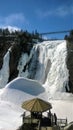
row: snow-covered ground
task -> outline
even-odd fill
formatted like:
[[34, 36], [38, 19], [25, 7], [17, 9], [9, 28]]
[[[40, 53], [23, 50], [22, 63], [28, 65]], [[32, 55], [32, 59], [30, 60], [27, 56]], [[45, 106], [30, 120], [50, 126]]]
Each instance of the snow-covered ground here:
[[[65, 100], [52, 100], [48, 98], [48, 93], [46, 91], [42, 91], [44, 90], [44, 87], [36, 81], [26, 79], [22, 78], [17, 78], [5, 86], [5, 88], [1, 89], [0, 94], [0, 130], [16, 130], [22, 123], [22, 118], [21, 114], [22, 115], [24, 111], [21, 107], [22, 102], [26, 100], [31, 99], [38, 96], [38, 97], [48, 101], [51, 103], [52, 103], [52, 108], [53, 106], [52, 110], [53, 114], [54, 112], [56, 113], [58, 118], [66, 118], [67, 116], [68, 122], [69, 122], [73, 121], [73, 101], [69, 100], [68, 97], [70, 97], [66, 95], [66, 93], [64, 94], [65, 98]], [[30, 88], [30, 90], [32, 89], [33, 91], [29, 91]], [[73, 100], [72, 96], [71, 97]], [[67, 96], [67, 101], [66, 99]], [[26, 91], [25, 89], [26, 87]]]
[[15, 130], [17, 127], [18, 126], [21, 124], [22, 120], [20, 114], [21, 116], [22, 110], [19, 108], [17, 108], [19, 107], [9, 102], [4, 101], [0, 101], [0, 130]]
[[21, 107], [22, 102], [29, 99], [34, 98], [34, 97], [39, 95], [39, 94], [44, 92], [44, 89], [41, 84], [36, 81], [26, 79], [22, 78], [17, 78], [5, 86], [5, 88], [1, 89], [0, 92], [0, 130], [14, 130], [19, 127], [22, 123], [22, 116], [21, 116], [24, 111]]

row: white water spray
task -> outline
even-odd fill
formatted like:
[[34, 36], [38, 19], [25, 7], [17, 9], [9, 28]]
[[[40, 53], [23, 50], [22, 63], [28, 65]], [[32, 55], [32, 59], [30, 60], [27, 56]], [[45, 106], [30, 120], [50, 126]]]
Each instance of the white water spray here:
[[2, 88], [7, 84], [9, 76], [9, 59], [10, 55], [9, 50], [4, 57], [3, 61], [3, 65], [0, 71], [0, 88]]
[[[44, 85], [46, 89], [46, 91], [50, 92], [52, 94], [56, 92], [65, 92], [65, 87], [67, 86], [68, 80], [68, 72], [66, 64], [67, 50], [66, 45], [66, 41], [62, 40], [58, 40], [54, 41], [50, 41], [44, 42], [40, 44], [37, 44], [34, 48], [34, 50], [31, 56], [32, 59], [30, 65], [27, 69], [28, 71], [28, 75], [32, 75], [29, 77], [33, 77], [33, 79], [37, 80], [43, 84], [44, 84]], [[34, 73], [35, 70], [35, 75]], [[30, 61], [30, 58], [29, 59]], [[34, 67], [35, 66], [37, 67]], [[33, 69], [34, 68], [36, 69]]]

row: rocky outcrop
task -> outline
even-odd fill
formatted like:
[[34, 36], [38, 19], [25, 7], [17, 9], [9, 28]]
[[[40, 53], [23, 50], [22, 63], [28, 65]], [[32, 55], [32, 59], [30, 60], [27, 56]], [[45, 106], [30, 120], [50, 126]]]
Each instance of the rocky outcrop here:
[[9, 43], [4, 44], [6, 43], [0, 43], [0, 70], [2, 67], [3, 63], [3, 59], [6, 53], [10, 47], [12, 45]]
[[20, 57], [22, 52], [21, 53], [21, 48], [20, 44], [16, 43], [14, 43], [11, 48], [10, 52], [10, 56], [9, 67], [9, 78], [8, 82], [9, 82], [13, 79], [17, 77], [18, 73], [17, 67], [19, 60]]
[[73, 93], [73, 41], [67, 41], [67, 62], [66, 60], [68, 71], [69, 69], [69, 79], [68, 83], [70, 90], [71, 91], [68, 91]]

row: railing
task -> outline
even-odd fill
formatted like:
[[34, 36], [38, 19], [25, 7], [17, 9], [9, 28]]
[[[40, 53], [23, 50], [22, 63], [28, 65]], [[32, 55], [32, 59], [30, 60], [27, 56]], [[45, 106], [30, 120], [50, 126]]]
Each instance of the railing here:
[[67, 118], [65, 119], [57, 119], [57, 125], [62, 126], [62, 127], [67, 125]]
[[40, 118], [33, 118], [30, 116], [23, 116], [23, 124], [33, 124], [31, 125], [36, 126], [40, 129], [41, 126], [44, 127], [42, 126], [46, 127], [50, 127], [57, 126], [61, 128], [62, 128], [67, 125], [67, 118], [65, 119], [60, 119], [60, 118], [55, 120], [55, 118], [53, 119], [54, 118], [49, 119], [49, 117], [43, 117], [43, 116]]
[[26, 117], [23, 119], [23, 123], [38, 123], [39, 121], [39, 119], [34, 119], [30, 117]]

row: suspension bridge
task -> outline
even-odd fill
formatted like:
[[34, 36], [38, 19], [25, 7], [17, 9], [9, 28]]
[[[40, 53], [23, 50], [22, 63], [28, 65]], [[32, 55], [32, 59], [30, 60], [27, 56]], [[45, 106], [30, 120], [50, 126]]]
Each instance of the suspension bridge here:
[[44, 35], [55, 34], [68, 33], [72, 31], [70, 30], [66, 30], [62, 31], [57, 31], [51, 32], [41, 33], [39, 34], [43, 36]]
[[[39, 33], [41, 37], [47, 36], [46, 37], [45, 41], [46, 40], [55, 40], [60, 39], [60, 40], [64, 39], [66, 35], [70, 35], [69, 34], [73, 29], [69, 29], [71, 30], [65, 30], [57, 31], [47, 32], [43, 33], [45, 32], [41, 33]], [[50, 38], [49, 35], [52, 35]]]

